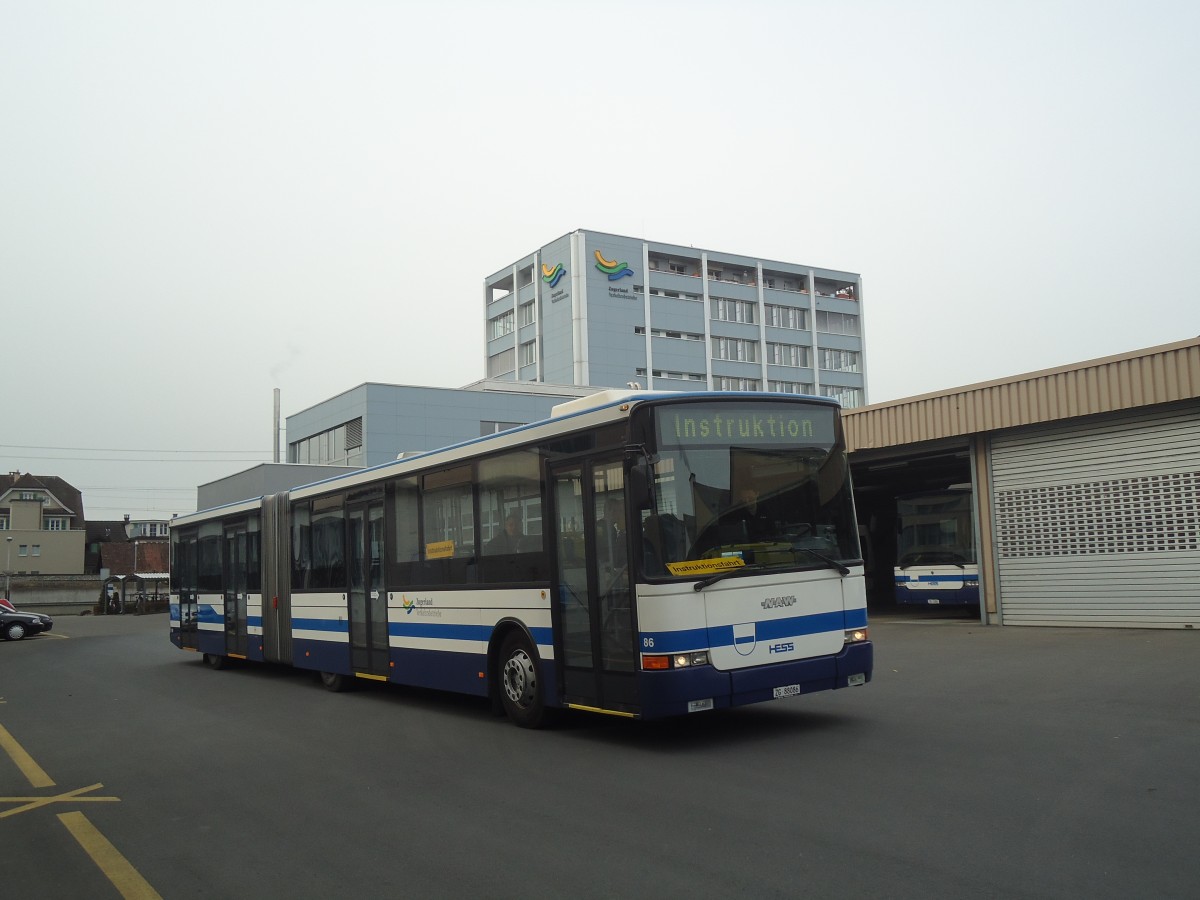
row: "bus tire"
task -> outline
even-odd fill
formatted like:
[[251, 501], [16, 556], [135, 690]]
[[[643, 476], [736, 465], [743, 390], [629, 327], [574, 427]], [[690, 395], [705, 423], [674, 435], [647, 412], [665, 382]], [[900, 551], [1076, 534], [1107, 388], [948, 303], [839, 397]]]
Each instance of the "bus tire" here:
[[203, 662], [209, 667], [214, 670], [222, 670], [227, 668], [228, 660], [225, 656], [205, 653], [203, 656]]
[[505, 713], [514, 724], [527, 728], [539, 728], [544, 724], [546, 717], [545, 700], [538, 669], [538, 657], [522, 631], [514, 630], [505, 637], [501, 645], [499, 660], [499, 694]]
[[340, 673], [320, 672], [319, 675], [322, 685], [328, 690], [332, 692], [338, 693], [348, 691], [352, 681], [346, 676]]

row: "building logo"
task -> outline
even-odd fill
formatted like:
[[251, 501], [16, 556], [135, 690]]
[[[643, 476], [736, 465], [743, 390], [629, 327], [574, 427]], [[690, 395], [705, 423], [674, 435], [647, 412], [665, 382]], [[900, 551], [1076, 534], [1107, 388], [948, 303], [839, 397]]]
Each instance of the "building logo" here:
[[548, 284], [551, 288], [556, 287], [558, 283], [566, 273], [564, 266], [560, 262], [552, 268], [545, 264], [541, 265], [542, 275], [542, 280]]
[[595, 268], [603, 273], [607, 274], [609, 281], [616, 281], [625, 276], [634, 276], [634, 270], [630, 268], [626, 262], [619, 262], [606, 260], [598, 249], [594, 253], [597, 262]]

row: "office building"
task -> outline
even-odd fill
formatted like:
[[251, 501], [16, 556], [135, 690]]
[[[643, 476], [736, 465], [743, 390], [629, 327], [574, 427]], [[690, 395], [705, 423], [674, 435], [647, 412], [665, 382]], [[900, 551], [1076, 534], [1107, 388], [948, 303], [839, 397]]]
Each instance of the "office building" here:
[[850, 408], [867, 403], [861, 277], [854, 273], [581, 230], [558, 238], [485, 279], [486, 371], [488, 379], [617, 388], [633, 382], [650, 389], [775, 391], [832, 396]]

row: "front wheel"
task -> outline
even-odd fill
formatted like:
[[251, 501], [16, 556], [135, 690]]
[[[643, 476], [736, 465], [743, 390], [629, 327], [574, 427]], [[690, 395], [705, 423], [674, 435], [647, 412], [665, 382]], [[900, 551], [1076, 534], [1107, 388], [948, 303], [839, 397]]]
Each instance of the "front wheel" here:
[[539, 674], [536, 654], [522, 632], [514, 631], [506, 637], [501, 646], [500, 661], [500, 697], [506, 714], [517, 726], [528, 728], [538, 728], [544, 723], [546, 716], [545, 702]]
[[27, 631], [25, 625], [19, 622], [13, 622], [8, 625], [4, 632], [5, 639], [11, 641], [18, 641], [23, 639], [26, 635]]
[[222, 670], [226, 668], [228, 664], [227, 657], [220, 655], [205, 653], [203, 656], [203, 662], [208, 666], [214, 670]]
[[331, 692], [344, 692], [348, 690], [352, 680], [343, 674], [327, 672], [319, 672], [320, 679], [324, 687]]

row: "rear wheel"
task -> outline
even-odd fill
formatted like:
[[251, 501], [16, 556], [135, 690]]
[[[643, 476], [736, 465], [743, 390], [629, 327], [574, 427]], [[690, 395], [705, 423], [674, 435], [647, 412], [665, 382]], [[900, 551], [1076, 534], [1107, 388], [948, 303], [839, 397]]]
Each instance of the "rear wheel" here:
[[320, 679], [324, 687], [331, 692], [344, 692], [348, 690], [351, 684], [351, 679], [341, 673], [319, 672]]
[[7, 640], [14, 641], [22, 640], [26, 635], [27, 632], [25, 624], [18, 622], [12, 622], [5, 628], [4, 635]]
[[524, 634], [514, 630], [503, 641], [499, 660], [500, 670], [500, 698], [507, 716], [518, 726], [529, 728], [537, 728], [544, 724], [546, 713], [536, 654]]
[[215, 670], [221, 670], [226, 668], [228, 664], [228, 659], [224, 656], [207, 653], [203, 655], [203, 660], [206, 665]]

